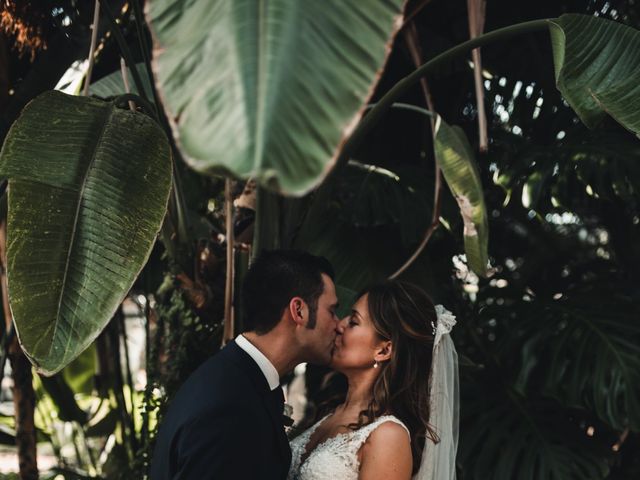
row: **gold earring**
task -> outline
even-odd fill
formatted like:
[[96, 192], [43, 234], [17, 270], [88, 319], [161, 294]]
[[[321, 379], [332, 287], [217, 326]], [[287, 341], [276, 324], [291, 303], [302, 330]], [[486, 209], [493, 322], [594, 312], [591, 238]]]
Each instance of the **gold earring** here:
[[379, 364], [377, 360], [374, 360], [374, 363], [373, 368], [376, 368], [376, 370], [379, 366]]

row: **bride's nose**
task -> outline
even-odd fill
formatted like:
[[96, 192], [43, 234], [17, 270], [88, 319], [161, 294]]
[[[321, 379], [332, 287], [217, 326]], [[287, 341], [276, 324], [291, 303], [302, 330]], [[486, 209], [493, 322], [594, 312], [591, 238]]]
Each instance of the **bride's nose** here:
[[343, 334], [344, 330], [345, 330], [346, 324], [348, 320], [349, 316], [345, 316], [344, 318], [338, 321], [337, 326], [337, 331], [339, 334]]

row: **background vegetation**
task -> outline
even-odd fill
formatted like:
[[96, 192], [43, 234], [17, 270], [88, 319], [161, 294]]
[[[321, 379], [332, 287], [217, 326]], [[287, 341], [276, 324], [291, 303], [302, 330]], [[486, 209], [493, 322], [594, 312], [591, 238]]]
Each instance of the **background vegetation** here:
[[[474, 73], [469, 55], [444, 64], [400, 100], [405, 103], [428, 108], [464, 130], [475, 152], [489, 221], [491, 278], [478, 278], [466, 265], [460, 209], [446, 186], [442, 191], [433, 228], [435, 178], [432, 133], [428, 116], [393, 108], [339, 167], [313, 192], [301, 198], [282, 197], [240, 180], [232, 181], [236, 282], [241, 277], [253, 250], [274, 246], [302, 248], [328, 257], [336, 268], [343, 304], [364, 284], [391, 276], [416, 250], [427, 232], [432, 233], [427, 246], [400, 277], [420, 284], [459, 317], [454, 339], [463, 358], [461, 443], [458, 458], [461, 479], [631, 479], [640, 476], [640, 281], [637, 276], [640, 266], [640, 142], [610, 118], [593, 131], [586, 128], [556, 89], [549, 32], [539, 31], [482, 47], [482, 82], [489, 148], [479, 149]], [[227, 238], [224, 177], [199, 175], [185, 165], [174, 148], [176, 193], [171, 196], [168, 218], [149, 259], [125, 301], [92, 346], [61, 372], [49, 378], [34, 374], [18, 346], [9, 318], [3, 331], [1, 364], [11, 360], [16, 410], [5, 414], [2, 440], [22, 449], [22, 478], [37, 478], [35, 462], [24, 453], [34, 449], [22, 439], [36, 428], [40, 449], [52, 448], [64, 477], [141, 478], [148, 462], [157, 421], [182, 380], [219, 347], [230, 328], [224, 313]], [[87, 58], [94, 5], [69, 0], [46, 4], [19, 2], [0, 6], [0, 108], [0, 142], [27, 102], [55, 86], [74, 61]], [[399, 32], [370, 102], [374, 103], [420, 63], [469, 38], [468, 6], [462, 1], [411, 1], [405, 6], [407, 25]], [[486, 3], [485, 32], [531, 19], [556, 17], [567, 12], [586, 13], [640, 28], [635, 0], [514, 2], [493, 0]], [[119, 25], [136, 63], [144, 64], [151, 40], [132, 3], [107, 2], [120, 19]], [[100, 40], [92, 78], [97, 82], [120, 69], [121, 49], [106, 18], [97, 34]], [[131, 320], [142, 319], [146, 338], [144, 382], [135, 380], [126, 340]], [[316, 392], [321, 372], [308, 369], [309, 390]], [[241, 328], [241, 312], [236, 312], [236, 330]], [[27, 422], [34, 403], [33, 426]]]

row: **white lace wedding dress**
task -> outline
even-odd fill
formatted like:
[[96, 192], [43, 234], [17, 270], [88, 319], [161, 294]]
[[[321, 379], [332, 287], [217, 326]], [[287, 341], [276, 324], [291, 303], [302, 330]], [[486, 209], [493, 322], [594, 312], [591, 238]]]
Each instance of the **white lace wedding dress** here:
[[409, 432], [406, 426], [397, 418], [391, 415], [381, 416], [375, 421], [357, 430], [338, 434], [319, 443], [314, 450], [307, 455], [306, 448], [311, 436], [328, 415], [297, 437], [291, 443], [292, 457], [291, 466], [289, 471], [288, 480], [358, 480], [359, 466], [358, 452], [369, 436], [375, 429], [383, 423], [391, 421], [401, 425]]

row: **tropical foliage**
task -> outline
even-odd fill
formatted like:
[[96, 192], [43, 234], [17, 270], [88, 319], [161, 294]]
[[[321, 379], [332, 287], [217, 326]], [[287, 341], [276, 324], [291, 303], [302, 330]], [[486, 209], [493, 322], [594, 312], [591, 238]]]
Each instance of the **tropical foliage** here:
[[[402, 1], [336, 3], [330, 8], [292, 8], [293, 2], [210, 2], [185, 5], [170, 1], [149, 1], [146, 21], [138, 3], [105, 2], [94, 78], [104, 76], [89, 89], [101, 100], [40, 92], [25, 80], [2, 117], [11, 126], [1, 153], [2, 174], [9, 179], [7, 264], [11, 312], [23, 349], [44, 373], [63, 371], [50, 379], [36, 376], [37, 426], [65, 460], [64, 439], [55, 432], [60, 421], [73, 425], [76, 468], [92, 475], [141, 477], [151, 449], [156, 420], [181, 382], [212, 350], [231, 321], [223, 315], [224, 284], [238, 284], [250, 254], [263, 246], [299, 247], [325, 255], [336, 265], [339, 291], [345, 306], [360, 287], [395, 273], [420, 284], [455, 311], [461, 321], [454, 337], [464, 360], [460, 469], [465, 478], [633, 478], [637, 473], [639, 379], [638, 280], [634, 273], [640, 268], [636, 99], [640, 35], [631, 2], [562, 2], [535, 6], [552, 19], [511, 26], [525, 19], [505, 5], [487, 15], [488, 34], [469, 42], [454, 26], [467, 22], [463, 2], [407, 2], [401, 24]], [[489, 151], [477, 153], [473, 72], [466, 62], [471, 48], [482, 45], [485, 105], [489, 113]], [[133, 309], [146, 323], [146, 388], [136, 388], [128, 363], [126, 311]], [[55, 14], [65, 34], [90, 22], [91, 13], [61, 2]], [[223, 173], [236, 178], [233, 229], [224, 228]], [[235, 243], [236, 278], [225, 277], [224, 248]], [[405, 42], [426, 62], [418, 71], [405, 54]], [[121, 55], [131, 67], [125, 83], [116, 63]], [[96, 382], [77, 382], [78, 372], [97, 371]], [[41, 33], [49, 50], [40, 54], [43, 65], [57, 43]], [[147, 20], [156, 43], [152, 73]], [[5, 352], [14, 333], [5, 328]], [[567, 10], [597, 15], [559, 15]], [[153, 244], [166, 211], [159, 243]], [[280, 194], [309, 192], [296, 199]], [[141, 96], [117, 98], [128, 90]], [[310, 368], [309, 389], [316, 388]]]

